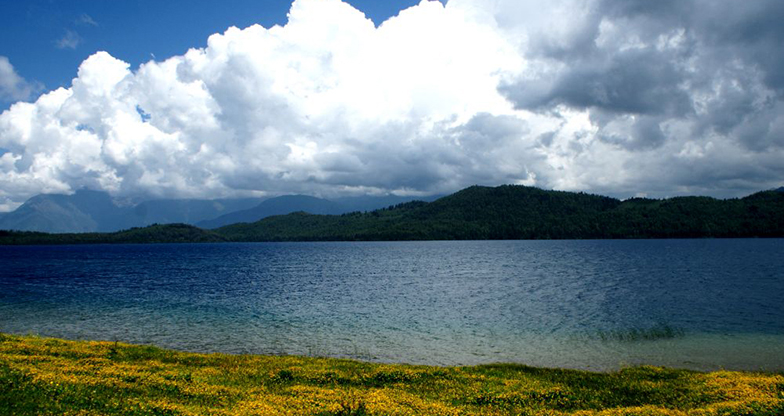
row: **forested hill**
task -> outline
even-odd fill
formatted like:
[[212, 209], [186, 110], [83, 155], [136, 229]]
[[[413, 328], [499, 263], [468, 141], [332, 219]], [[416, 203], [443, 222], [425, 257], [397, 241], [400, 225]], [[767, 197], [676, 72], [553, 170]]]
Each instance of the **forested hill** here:
[[236, 224], [208, 231], [188, 226], [156, 226], [109, 234], [60, 234], [0, 232], [0, 244], [49, 244], [53, 243], [259, 241], [392, 240], [507, 239], [570, 239], [651, 238], [754, 237], [784, 237], [784, 193], [776, 191], [761, 192], [741, 199], [719, 200], [707, 197], [680, 197], [662, 200], [636, 198], [624, 201], [602, 196], [559, 191], [547, 191], [531, 187], [506, 185], [493, 188], [474, 186], [429, 203], [416, 201], [370, 212], [359, 212], [340, 215], [311, 215], [303, 212], [266, 218], [258, 222]]
[[237, 224], [214, 230], [228, 239], [237, 241], [380, 240], [498, 239], [583, 239], [606, 238], [684, 238], [707, 237], [784, 237], [784, 193], [770, 191], [757, 193], [742, 199], [721, 200], [705, 197], [681, 197], [663, 200], [642, 199], [638, 198], [625, 201], [589, 194], [542, 190], [537, 188], [507, 185], [493, 188], [474, 186], [430, 203], [413, 202], [367, 213], [355, 213], [338, 216], [321, 216], [298, 213], [268, 218], [252, 224]]
[[161, 225], [155, 224], [150, 226], [141, 228], [134, 228], [124, 231], [108, 233], [83, 233], [55, 234], [25, 231], [8, 231], [0, 230], [0, 244], [8, 245], [45, 244], [132, 244], [149, 243], [190, 243], [213, 242], [226, 242], [225, 238], [209, 231], [185, 224], [171, 224]]

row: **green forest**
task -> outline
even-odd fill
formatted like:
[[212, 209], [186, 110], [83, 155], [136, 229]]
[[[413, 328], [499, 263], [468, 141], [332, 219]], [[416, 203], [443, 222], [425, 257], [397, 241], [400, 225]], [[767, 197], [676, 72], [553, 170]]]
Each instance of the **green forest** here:
[[154, 243], [191, 243], [214, 242], [226, 242], [226, 239], [216, 234], [190, 225], [180, 224], [172, 224], [162, 225], [156, 224], [147, 227], [137, 228], [111, 233], [88, 233], [54, 234], [35, 232], [0, 231], [0, 244], [11, 245], [39, 244], [43, 245], [50, 244], [131, 244]]
[[114, 233], [64, 234], [0, 231], [0, 244], [153, 243], [196, 242], [307, 241], [443, 240], [531, 239], [614, 239], [695, 238], [784, 237], [784, 191], [760, 192], [743, 198], [722, 200], [708, 197], [677, 197], [663, 200], [636, 198], [623, 201], [609, 197], [580, 193], [544, 190], [527, 186], [505, 185], [497, 187], [474, 186], [429, 203], [416, 201], [369, 212], [357, 212], [340, 215], [314, 215], [301, 212], [267, 218], [254, 223], [240, 223], [208, 231], [182, 224], [156, 225]]

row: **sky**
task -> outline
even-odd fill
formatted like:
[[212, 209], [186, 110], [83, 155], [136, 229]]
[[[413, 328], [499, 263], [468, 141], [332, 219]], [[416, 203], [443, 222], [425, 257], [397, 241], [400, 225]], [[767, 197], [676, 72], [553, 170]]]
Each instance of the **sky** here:
[[520, 184], [621, 197], [696, 195], [738, 197], [784, 185], [784, 24], [784, 2], [777, 0], [555, 0], [343, 1], [338, 0], [252, 1], [168, 1], [33, 0], [0, 4], [0, 211], [9, 211], [39, 193], [69, 193], [82, 188], [104, 190], [118, 197], [205, 198], [298, 194], [327, 197], [372, 194], [424, 195], [450, 193], [471, 185]]

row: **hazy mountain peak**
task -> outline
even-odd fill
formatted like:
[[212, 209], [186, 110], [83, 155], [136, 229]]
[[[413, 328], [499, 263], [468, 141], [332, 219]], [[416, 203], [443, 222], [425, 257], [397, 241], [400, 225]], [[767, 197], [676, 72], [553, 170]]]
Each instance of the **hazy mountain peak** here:
[[239, 211], [231, 212], [213, 219], [202, 221], [197, 223], [198, 226], [204, 228], [215, 228], [230, 224], [248, 222], [254, 222], [267, 217], [277, 215], [283, 215], [299, 211], [307, 212], [313, 214], [338, 214], [344, 212], [344, 209], [338, 204], [332, 201], [315, 197], [303, 195], [284, 195], [265, 200], [256, 206], [251, 208]]
[[187, 223], [192, 224], [230, 212], [249, 208], [258, 204], [260, 200], [251, 198], [231, 200], [154, 200], [133, 204], [124, 199], [120, 204], [106, 192], [81, 189], [70, 195], [58, 194], [43, 194], [32, 197], [16, 210], [0, 216], [0, 229], [57, 233], [76, 232], [109, 232], [158, 223]]
[[0, 229], [6, 229], [30, 231], [58, 232], [86, 232], [99, 230], [99, 225], [94, 218], [80, 209], [78, 200], [66, 195], [54, 195], [42, 194], [31, 198], [16, 210], [0, 217]]

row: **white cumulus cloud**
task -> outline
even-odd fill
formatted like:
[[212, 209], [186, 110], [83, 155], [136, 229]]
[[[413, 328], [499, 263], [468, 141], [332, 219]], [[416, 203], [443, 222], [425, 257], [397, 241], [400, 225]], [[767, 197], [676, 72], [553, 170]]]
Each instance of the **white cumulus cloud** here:
[[28, 82], [17, 73], [7, 57], [0, 55], [0, 101], [9, 101], [27, 100], [40, 88], [37, 84]]
[[[376, 26], [359, 11], [340, 0], [295, 0], [286, 26], [231, 28], [208, 39], [207, 46], [161, 61], [149, 61], [136, 69], [102, 51], [83, 61], [70, 88], [47, 92], [34, 103], [16, 103], [0, 117], [0, 205], [13, 206], [40, 192], [69, 192], [82, 187], [106, 190], [116, 195], [150, 195], [172, 197], [207, 197], [292, 193], [326, 195], [375, 192], [446, 193], [473, 184], [522, 183], [546, 187], [633, 195], [641, 191], [653, 196], [696, 191], [730, 196], [774, 184], [782, 175], [782, 100], [767, 71], [777, 62], [753, 62], [754, 54], [744, 55], [705, 33], [701, 21], [674, 22], [656, 10], [640, 10], [618, 1], [566, 0], [547, 2], [500, 0], [452, 0], [447, 4], [425, 1]], [[734, 108], [752, 108], [739, 121], [725, 127], [711, 117]], [[738, 56], [715, 68], [719, 50]], [[705, 84], [699, 84], [701, 72], [713, 67]]]

